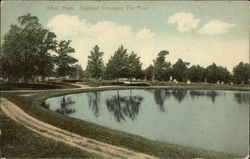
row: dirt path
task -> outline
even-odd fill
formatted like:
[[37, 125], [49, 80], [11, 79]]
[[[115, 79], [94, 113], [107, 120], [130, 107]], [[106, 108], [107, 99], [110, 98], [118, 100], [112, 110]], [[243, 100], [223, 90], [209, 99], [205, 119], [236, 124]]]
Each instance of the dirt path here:
[[4, 98], [1, 98], [1, 108], [4, 113], [9, 117], [29, 129], [43, 136], [59, 141], [88, 152], [93, 153], [101, 157], [102, 158], [114, 158], [121, 159], [119, 158], [138, 159], [156, 159], [156, 157], [150, 156], [145, 154], [132, 151], [125, 148], [123, 148], [111, 145], [91, 139], [77, 135], [61, 129], [40, 121], [30, 116], [23, 111], [17, 106], [13, 103]]

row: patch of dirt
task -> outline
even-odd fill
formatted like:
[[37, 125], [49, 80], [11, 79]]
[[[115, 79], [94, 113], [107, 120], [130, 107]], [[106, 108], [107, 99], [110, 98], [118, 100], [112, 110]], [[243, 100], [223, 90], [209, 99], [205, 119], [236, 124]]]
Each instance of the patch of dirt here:
[[127, 149], [101, 142], [72, 133], [40, 121], [32, 117], [27, 114], [16, 105], [6, 99], [1, 97], [1, 108], [4, 113], [9, 117], [27, 128], [41, 135], [49, 138], [72, 146], [88, 152], [93, 153], [103, 158], [122, 159], [126, 158], [131, 159], [156, 159], [158, 158], [152, 156], [137, 152], [132, 151]]

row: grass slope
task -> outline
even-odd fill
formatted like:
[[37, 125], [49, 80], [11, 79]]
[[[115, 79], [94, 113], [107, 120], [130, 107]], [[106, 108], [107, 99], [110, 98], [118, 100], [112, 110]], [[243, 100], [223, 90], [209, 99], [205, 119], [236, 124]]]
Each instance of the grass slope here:
[[2, 132], [1, 139], [1, 151], [0, 156], [6, 158], [56, 158], [60, 157], [61, 158], [70, 158], [74, 157], [83, 158], [98, 158], [94, 155], [76, 148], [74, 148], [63, 143], [52, 140], [37, 134], [27, 129], [22, 125], [17, 123], [13, 120], [7, 117], [0, 109], [0, 127]]
[[77, 86], [66, 83], [58, 82], [57, 83], [53, 82], [54, 83], [0, 83], [0, 90], [21, 90], [19, 89], [25, 90], [23, 89], [28, 90], [39, 90], [56, 89], [61, 89], [74, 88], [78, 88]]

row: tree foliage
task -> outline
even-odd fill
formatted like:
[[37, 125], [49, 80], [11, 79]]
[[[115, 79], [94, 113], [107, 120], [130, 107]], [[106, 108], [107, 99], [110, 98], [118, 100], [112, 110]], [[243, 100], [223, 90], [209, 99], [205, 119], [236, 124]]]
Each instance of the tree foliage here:
[[194, 65], [189, 68], [188, 69], [186, 72], [187, 78], [192, 82], [200, 82], [204, 81], [205, 77], [205, 68], [202, 67], [198, 65]]
[[230, 73], [227, 69], [222, 67], [223, 66], [218, 66], [214, 63], [210, 65], [206, 68], [206, 70], [205, 75], [207, 79], [208, 82], [215, 83], [218, 81], [228, 82], [230, 79]]
[[104, 53], [100, 51], [100, 49], [97, 44], [90, 53], [89, 57], [88, 55], [88, 59], [87, 68], [86, 69], [89, 75], [93, 78], [97, 78], [102, 77], [104, 70], [104, 65], [102, 57]]
[[171, 70], [170, 65], [171, 67], [171, 63], [170, 62], [166, 62], [165, 57], [165, 56], [169, 54], [169, 52], [165, 50], [163, 50], [159, 52], [157, 57], [156, 60], [152, 61], [154, 62], [154, 78], [158, 80], [168, 80], [170, 76]]
[[128, 69], [128, 58], [127, 49], [123, 49], [125, 48], [121, 45], [111, 58], [109, 60], [106, 66], [106, 73], [107, 73], [109, 77], [116, 78], [119, 82], [119, 78], [125, 78], [127, 77]]
[[46, 29], [42, 29], [42, 28], [38, 30], [37, 34], [38, 40], [36, 44], [36, 45], [38, 48], [38, 58], [36, 59], [37, 73], [37, 74], [41, 76], [43, 81], [44, 81], [44, 77], [48, 76], [53, 75], [54, 63], [54, 59], [49, 52], [55, 50], [57, 44], [56, 35], [48, 30]]
[[147, 67], [143, 72], [146, 79], [147, 80], [152, 80], [154, 69], [153, 65], [151, 65]]
[[59, 77], [60, 76], [65, 77], [70, 74], [73, 68], [73, 64], [77, 62], [78, 60], [69, 55], [70, 54], [75, 52], [74, 48], [73, 48], [69, 46], [71, 41], [69, 40], [61, 40], [55, 50], [55, 52], [59, 55], [55, 57], [55, 62], [58, 67], [56, 71]]
[[74, 66], [73, 64], [71, 70], [69, 74], [70, 78], [79, 79], [83, 78], [86, 74], [85, 70], [84, 72], [83, 70], [81, 66], [82, 65], [76, 64]]
[[1, 53], [1, 66], [6, 71], [2, 71], [2, 76], [11, 80], [16, 80], [21, 78], [25, 80], [26, 82], [32, 78], [38, 75], [43, 77], [48, 76], [53, 68], [53, 60], [51, 56], [48, 51], [53, 49], [56, 45], [55, 34], [46, 29], [43, 29], [37, 17], [30, 15], [32, 14], [29, 14], [18, 17], [18, 25], [11, 25], [9, 31], [4, 35], [2, 48]]
[[130, 82], [132, 82], [132, 78], [138, 78], [142, 77], [142, 63], [140, 61], [140, 57], [138, 57], [138, 56], [135, 52], [131, 52], [131, 53], [128, 57], [128, 69], [127, 67], [128, 73], [128, 78], [130, 78]]
[[178, 81], [185, 81], [186, 79], [186, 72], [188, 69], [188, 67], [190, 63], [186, 62], [185, 63], [182, 59], [178, 59], [178, 60], [174, 65], [173, 63], [172, 69], [173, 67], [172, 73], [173, 71], [173, 78], [174, 78]]
[[244, 81], [246, 83], [250, 83], [249, 78], [250, 80], [250, 64], [248, 63], [246, 63], [240, 62], [238, 65], [233, 68], [233, 73], [235, 82], [237, 83], [241, 83], [241, 81]]

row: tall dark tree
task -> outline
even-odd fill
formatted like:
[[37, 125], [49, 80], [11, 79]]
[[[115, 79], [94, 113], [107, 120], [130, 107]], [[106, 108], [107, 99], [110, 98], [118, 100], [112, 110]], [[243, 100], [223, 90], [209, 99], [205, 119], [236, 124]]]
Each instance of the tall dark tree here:
[[1, 77], [6, 78], [6, 79], [15, 81], [21, 78], [23, 78], [24, 74], [23, 75], [24, 67], [24, 49], [21, 43], [20, 42], [24, 40], [21, 34], [22, 30], [23, 29], [16, 25], [12, 25], [11, 24], [10, 29], [4, 36], [3, 39], [3, 43], [1, 47], [1, 55], [0, 57], [1, 61], [0, 66], [1, 64]]
[[36, 61], [37, 70], [37, 74], [41, 76], [44, 83], [44, 78], [53, 74], [54, 64], [54, 59], [49, 52], [50, 51], [55, 50], [57, 44], [56, 35], [48, 30], [46, 29], [42, 29], [42, 28], [38, 30], [37, 35], [37, 40], [36, 45], [38, 48], [38, 53]]
[[138, 57], [136, 53], [132, 52], [131, 53], [128, 57], [128, 78], [130, 79], [130, 83], [132, 83], [132, 78], [140, 78], [142, 75], [142, 63], [140, 61], [140, 57]]
[[153, 65], [151, 65], [147, 67], [143, 72], [146, 79], [147, 80], [152, 80], [154, 69]]
[[205, 75], [207, 79], [208, 82], [215, 83], [218, 81], [228, 82], [230, 79], [230, 72], [225, 68], [221, 66], [217, 66], [214, 62], [213, 64], [209, 65], [206, 69]]
[[168, 80], [170, 76], [171, 70], [170, 68], [171, 64], [170, 62], [166, 62], [165, 57], [165, 56], [169, 54], [169, 52], [165, 50], [159, 52], [157, 57], [156, 60], [152, 61], [154, 62], [154, 78], [158, 80]]
[[67, 41], [63, 40], [61, 41], [60, 41], [55, 51], [55, 52], [59, 55], [55, 57], [55, 61], [57, 66], [58, 66], [57, 70], [56, 70], [58, 75], [63, 77], [65, 78], [68, 74], [69, 76], [73, 68], [73, 64], [77, 62], [78, 60], [69, 55], [70, 54], [75, 52], [74, 47], [73, 49], [70, 45], [69, 47], [71, 41], [69, 40]]
[[173, 71], [172, 69], [173, 73], [173, 78], [174, 78], [179, 81], [185, 81], [186, 79], [186, 72], [188, 68], [188, 65], [191, 63], [185, 62], [181, 59], [177, 59], [179, 60], [174, 64], [172, 65]]
[[104, 53], [100, 51], [100, 49], [97, 44], [90, 53], [90, 55], [88, 57], [88, 62], [86, 70], [91, 77], [94, 78], [98, 78], [102, 77], [102, 76], [104, 69], [104, 65], [102, 57]]
[[128, 75], [128, 58], [127, 49], [123, 49], [125, 48], [121, 45], [111, 58], [109, 60], [106, 66], [106, 72], [110, 77], [115, 78], [119, 81], [119, 78], [127, 77]]
[[[18, 24], [16, 25], [12, 25], [11, 24], [10, 29], [3, 39], [4, 40], [3, 47], [3, 54], [2, 58], [5, 58], [4, 63], [10, 66], [12, 71], [14, 71], [10, 74], [13, 74], [17, 73], [18, 78], [22, 77], [25, 81], [26, 82], [32, 78], [36, 73], [36, 67], [35, 63], [37, 55], [38, 49], [36, 45], [37, 39], [36, 32], [41, 28], [41, 24], [39, 23], [38, 18], [29, 14], [26, 15], [18, 17]], [[14, 77], [10, 75], [10, 79], [12, 77]], [[18, 59], [13, 59], [16, 58]]]
[[189, 68], [188, 69], [186, 72], [187, 78], [192, 82], [200, 82], [204, 81], [205, 75], [205, 68], [202, 67], [198, 65], [194, 65]]
[[240, 62], [238, 65], [233, 68], [233, 77], [235, 82], [237, 83], [241, 83], [243, 81], [246, 83], [250, 83], [249, 78], [250, 80], [250, 64], [248, 63], [246, 63]]
[[229, 70], [228, 72], [227, 68], [220, 66], [217, 68], [218, 72], [218, 79], [222, 82], [227, 83], [231, 80], [231, 76]]

